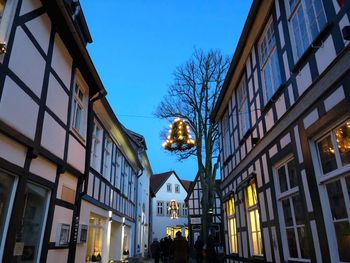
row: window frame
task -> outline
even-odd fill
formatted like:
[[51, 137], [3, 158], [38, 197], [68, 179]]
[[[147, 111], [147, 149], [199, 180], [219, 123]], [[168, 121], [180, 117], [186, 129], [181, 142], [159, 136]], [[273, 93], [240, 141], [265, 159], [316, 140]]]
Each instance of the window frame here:
[[113, 143], [112, 139], [109, 135], [105, 134], [103, 150], [103, 157], [102, 172], [102, 176], [109, 181], [111, 181], [111, 173], [112, 157]]
[[[94, 119], [93, 126], [92, 142], [91, 151], [91, 157], [90, 164], [93, 168], [99, 172], [100, 172], [101, 163], [102, 151], [102, 147], [103, 131], [102, 127], [98, 122], [96, 119]], [[99, 130], [99, 134], [96, 134], [96, 131]]]
[[166, 191], [170, 193], [172, 193], [172, 184], [171, 183], [167, 183], [166, 186]]
[[229, 118], [229, 114], [227, 109], [222, 119], [222, 139], [223, 145], [222, 149], [223, 151], [224, 161], [227, 160], [230, 155], [232, 150], [231, 145], [230, 131]]
[[[281, 160], [278, 164], [273, 167], [274, 179], [276, 191], [276, 195], [278, 211], [278, 217], [280, 228], [282, 240], [283, 249], [283, 253], [285, 258], [291, 261], [307, 262], [311, 262], [311, 259], [302, 257], [301, 252], [299, 237], [298, 229], [303, 228], [305, 231], [307, 226], [305, 220], [303, 224], [297, 224], [296, 219], [294, 205], [293, 197], [299, 196], [300, 200], [304, 200], [303, 199], [299, 190], [299, 186], [297, 185], [293, 187], [290, 186], [290, 179], [289, 175], [288, 164], [293, 161], [297, 164], [297, 159], [291, 154]], [[293, 229], [298, 257], [292, 257], [290, 254], [287, 233], [288, 229]], [[283, 205], [283, 201], [287, 200], [289, 202], [292, 221], [292, 226], [286, 226], [285, 221], [285, 217]], [[286, 177], [287, 186], [287, 190], [283, 191], [281, 190], [280, 181], [280, 177], [278, 171], [282, 168], [284, 168]], [[312, 239], [309, 235], [308, 240]]]
[[179, 184], [175, 184], [175, 193], [180, 193], [180, 185]]
[[[237, 226], [236, 211], [235, 206], [234, 195], [233, 193], [225, 203], [225, 207], [227, 223], [227, 230], [228, 234], [229, 248], [230, 254], [238, 254], [238, 243]], [[231, 229], [231, 225], [230, 223], [231, 219], [233, 224]], [[232, 205], [232, 212], [231, 214], [230, 205]], [[233, 230], [233, 233], [230, 231]]]
[[[258, 43], [259, 56], [260, 68], [260, 73], [262, 81], [262, 87], [264, 104], [266, 105], [276, 92], [279, 88], [282, 83], [281, 72], [280, 64], [278, 55], [277, 46], [276, 34], [273, 22], [273, 17], [271, 16], [266, 24], [263, 32]], [[266, 48], [266, 54], [264, 59], [262, 56], [262, 43], [269, 43], [269, 40], [265, 41], [267, 38], [270, 30], [272, 30], [272, 34], [271, 38], [274, 38], [274, 45], [269, 49], [268, 45]], [[264, 71], [268, 69], [271, 81], [271, 87], [270, 96], [268, 93]], [[273, 61], [273, 56], [277, 56], [278, 78], [275, 75]]]
[[[311, 25], [307, 13], [308, 9], [305, 6], [305, 0], [296, 0], [294, 7], [291, 9], [289, 2], [289, 0], [285, 0], [285, 5], [287, 17], [288, 25], [289, 32], [291, 37], [292, 52], [294, 61], [295, 63], [301, 59], [313, 42], [322, 31], [327, 24], [327, 18], [323, 2], [322, 0], [318, 0], [321, 6], [324, 16], [325, 23], [319, 27], [318, 21], [316, 17], [314, 23], [316, 20], [318, 30], [317, 35], [313, 37], [310, 29]], [[297, 14], [297, 11], [301, 6], [303, 13], [303, 19], [305, 24], [306, 30], [306, 34], [308, 39], [308, 43], [299, 56], [298, 54], [297, 47], [292, 20]], [[314, 10], [314, 3], [312, 7]], [[312, 4], [313, 2], [316, 0], [312, 0]], [[299, 26], [299, 20], [298, 23]], [[300, 26], [299, 29], [300, 31]]]
[[[164, 201], [157, 201], [157, 216], [164, 216]], [[159, 214], [160, 209], [161, 211]]]
[[[249, 130], [251, 127], [250, 115], [249, 106], [248, 94], [247, 85], [245, 78], [245, 74], [243, 74], [243, 75], [236, 90], [237, 104], [237, 110], [239, 129], [240, 135], [240, 139], [242, 139]], [[242, 93], [239, 92], [242, 91]]]
[[[329, 129], [322, 131], [311, 139], [309, 141], [310, 150], [317, 184], [321, 203], [323, 216], [325, 220], [333, 223], [331, 224], [326, 224], [325, 226], [327, 234], [328, 245], [330, 252], [330, 257], [340, 262], [340, 256], [338, 248], [338, 242], [332, 214], [331, 207], [329, 201], [329, 197], [326, 188], [327, 184], [342, 180], [342, 178], [346, 179], [345, 178], [350, 175], [350, 164], [340, 167], [324, 175], [321, 165], [321, 161], [319, 157], [319, 153], [317, 147], [317, 142], [323, 139], [330, 133], [343, 125], [348, 121], [350, 121], [350, 115], [345, 115], [332, 125], [328, 125]], [[342, 191], [345, 200], [344, 190], [342, 185]], [[348, 214], [348, 218], [350, 218], [350, 214]], [[349, 208], [350, 206], [350, 199], [349, 201]]]
[[[249, 244], [250, 248], [250, 252], [251, 256], [261, 257], [264, 256], [264, 252], [263, 247], [264, 247], [262, 237], [262, 230], [260, 222], [260, 217], [259, 204], [258, 197], [256, 180], [254, 178], [245, 189], [245, 199], [246, 213], [248, 225]], [[253, 184], [255, 187], [255, 199], [253, 194], [252, 196], [254, 202], [254, 198], [256, 202], [251, 205], [248, 203], [250, 202], [248, 190], [250, 186], [253, 191]], [[253, 240], [252, 235], [255, 234], [256, 236], [258, 251], [257, 255], [256, 253], [255, 255]], [[251, 216], [250, 216], [253, 211], [254, 213], [255, 226], [256, 230], [255, 229], [254, 234], [252, 230]], [[261, 245], [260, 247], [259, 240], [260, 235]], [[257, 226], [259, 226], [259, 230], [257, 230]]]
[[[88, 100], [88, 86], [82, 76], [79, 70], [76, 68], [75, 76], [72, 93], [71, 112], [70, 128], [73, 133], [85, 144], [87, 127], [87, 122]], [[80, 118], [81, 124], [80, 122], [78, 129], [76, 126], [76, 111], [77, 107], [81, 107], [81, 114]], [[82, 100], [79, 96], [79, 91], [82, 95]], [[78, 91], [78, 95], [76, 92], [76, 87]]]

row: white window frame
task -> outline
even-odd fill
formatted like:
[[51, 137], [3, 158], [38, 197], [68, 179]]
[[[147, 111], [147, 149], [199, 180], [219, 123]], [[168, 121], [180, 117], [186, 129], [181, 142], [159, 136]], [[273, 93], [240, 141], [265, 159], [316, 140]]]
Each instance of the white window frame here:
[[116, 150], [116, 165], [115, 182], [115, 187], [120, 190], [121, 190], [121, 176], [122, 178], [121, 171], [122, 173], [121, 169], [122, 161], [123, 156], [121, 152], [117, 146], [115, 146]]
[[[230, 254], [238, 254], [238, 242], [237, 229], [236, 210], [234, 199], [234, 198], [233, 194], [225, 203], [225, 207], [227, 224], [228, 241], [229, 245], [229, 250]], [[233, 213], [229, 215], [229, 202], [232, 202], [233, 209]], [[231, 227], [231, 221], [232, 223], [232, 230]]]
[[180, 185], [179, 184], [175, 184], [175, 193], [180, 193]]
[[102, 145], [103, 131], [102, 127], [98, 124], [97, 120], [94, 120], [94, 124], [92, 137], [91, 156], [91, 165], [96, 171], [100, 172], [101, 163]]
[[[263, 33], [258, 45], [259, 46], [260, 66], [264, 99], [265, 105], [269, 101], [282, 83], [281, 78], [281, 74], [279, 62], [275, 34], [276, 34], [273, 25], [273, 21], [272, 16], [266, 25]], [[272, 90], [268, 92], [268, 88], [266, 84], [265, 73], [264, 75], [265, 70], [268, 70], [270, 76], [271, 82], [271, 88]], [[276, 72], [273, 71], [274, 66], [273, 63], [273, 56], [277, 56], [278, 76], [274, 76]], [[270, 42], [268, 38], [271, 29], [272, 31], [271, 38], [274, 38], [274, 45], [268, 48], [268, 43]], [[263, 52], [262, 48], [263, 44], [266, 48], [266, 53], [263, 58]]]
[[230, 136], [229, 119], [229, 115], [227, 109], [222, 119], [222, 129], [223, 147], [222, 146], [223, 150], [224, 161], [228, 158], [231, 153]]
[[[250, 250], [251, 256], [263, 256], [263, 246], [262, 234], [262, 230], [260, 222], [260, 215], [258, 198], [257, 187], [256, 181], [255, 180], [249, 184], [245, 189], [246, 205], [246, 211], [248, 226], [249, 240]], [[249, 206], [248, 197], [248, 187], [252, 185], [253, 184], [255, 184], [255, 188], [256, 194], [255, 199], [256, 197], [256, 203], [253, 205]], [[257, 244], [258, 250], [262, 252], [262, 253], [255, 253], [254, 248], [253, 240], [252, 235], [254, 234], [256, 235], [256, 239], [257, 241], [260, 234], [261, 244], [261, 248], [259, 242]], [[258, 224], [259, 226], [260, 231], [257, 230], [253, 233], [252, 231], [250, 213], [254, 212], [255, 225], [257, 228]], [[259, 217], [258, 219], [256, 216], [257, 214]]]
[[181, 211], [181, 215], [184, 217], [187, 217], [188, 215], [188, 209], [186, 205], [186, 203], [182, 203], [181, 209], [182, 207]]
[[162, 201], [157, 201], [157, 216], [164, 216], [164, 202]]
[[242, 139], [245, 134], [247, 133], [250, 128], [251, 125], [250, 120], [250, 114], [248, 102], [248, 96], [245, 78], [245, 75], [243, 75], [241, 80], [237, 88], [237, 111], [239, 126], [240, 135], [240, 139]]
[[112, 151], [112, 147], [113, 143], [111, 138], [107, 135], [105, 135], [104, 145], [103, 158], [104, 159], [103, 162], [102, 173], [103, 177], [107, 179], [107, 180], [111, 180], [111, 165]]
[[[87, 85], [78, 69], [77, 68], [75, 75], [75, 79], [72, 92], [71, 126], [71, 130], [75, 133], [82, 142], [85, 143], [86, 136], [87, 122], [88, 100], [88, 88], [87, 90], [88, 85]], [[81, 111], [80, 122], [78, 126], [77, 128], [76, 126], [76, 115], [77, 117], [76, 111], [79, 107]], [[80, 91], [82, 95], [82, 99], [78, 96]], [[76, 92], [76, 86], [78, 89], [78, 95]]]
[[[288, 167], [288, 163], [294, 160], [296, 165], [297, 161], [293, 155], [289, 155], [283, 159], [275, 166], [273, 170], [274, 176], [274, 180], [276, 192], [277, 205], [279, 213], [279, 223], [281, 227], [281, 233], [283, 249], [283, 253], [285, 258], [292, 261], [305, 262], [311, 262], [311, 260], [306, 258], [301, 258], [301, 252], [299, 240], [299, 236], [297, 233], [298, 228], [304, 227], [306, 230], [306, 222], [302, 225], [297, 225], [292, 197], [299, 195], [302, 201], [299, 191], [299, 186], [295, 186], [291, 189], [290, 183]], [[286, 231], [288, 229], [293, 229], [295, 237], [297, 249], [298, 257], [296, 258], [290, 256], [288, 243]], [[285, 223], [283, 204], [282, 205], [283, 200], [288, 200], [291, 206], [290, 206], [293, 223], [293, 226], [286, 226]], [[285, 169], [287, 186], [287, 190], [281, 193], [280, 184], [280, 178], [278, 172], [278, 170], [283, 167]], [[309, 236], [310, 241], [313, 238]]]
[[[293, 49], [292, 47], [293, 52], [294, 62], [298, 61], [303, 55], [308, 48], [314, 40], [315, 38], [310, 31], [310, 25], [306, 7], [305, 0], [296, 0], [296, 3], [292, 10], [291, 9], [289, 4], [289, 0], [285, 0], [285, 3], [287, 15], [289, 30], [291, 38]], [[302, 52], [298, 56], [297, 51], [297, 46], [295, 38], [294, 29], [292, 24], [292, 20], [296, 14], [299, 8], [302, 8], [304, 16], [304, 20], [306, 24], [306, 32], [308, 43], [307, 45]], [[320, 33], [323, 28], [327, 23], [327, 18], [322, 0], [316, 0], [316, 1], [320, 1], [325, 20], [325, 25], [322, 25], [321, 28], [319, 27], [317, 19], [316, 19], [318, 30], [318, 34]], [[312, 0], [313, 3], [315, 0]]]
[[13, 185], [12, 190], [10, 194], [10, 196], [7, 213], [5, 216], [4, 226], [3, 231], [3, 235], [1, 238], [0, 236], [1, 240], [0, 245], [1, 243], [0, 250], [0, 262], [2, 262], [2, 258], [3, 256], [6, 238], [8, 233], [8, 229], [10, 222], [12, 212], [15, 198], [15, 194], [17, 189], [18, 181], [18, 177], [15, 175], [5, 170], [1, 169], [0, 168], [0, 172], [2, 172], [9, 176], [12, 176], [14, 181], [13, 180]]
[[172, 184], [171, 183], [167, 183], [166, 188], [167, 192], [170, 192], [171, 194], [172, 190]]
[[[339, 119], [339, 121], [330, 127], [330, 129], [326, 131], [323, 131], [310, 140], [309, 143], [315, 175], [318, 187], [321, 205], [324, 219], [328, 222], [333, 222], [333, 218], [330, 205], [327, 191], [326, 184], [339, 180], [346, 177], [344, 176], [349, 176], [350, 170], [350, 164], [341, 167], [324, 175], [323, 172], [320, 159], [319, 154], [317, 147], [317, 142], [321, 140], [331, 133], [346, 122], [346, 120], [350, 120], [350, 116], [346, 116], [343, 118]], [[333, 223], [331, 224], [325, 224], [326, 233], [328, 242], [328, 245], [330, 253], [330, 257], [336, 261], [336, 262], [340, 262], [339, 256], [338, 249], [337, 239]], [[350, 200], [347, 206], [348, 218], [350, 218]], [[342, 189], [344, 195], [344, 188], [342, 183]]]
[[[18, 0], [7, 0], [5, 4], [4, 11], [2, 16], [0, 19], [0, 43], [4, 43], [5, 45], [8, 43], [9, 37], [13, 23], [14, 17], [15, 17], [16, 9], [18, 4]], [[0, 62], [3, 62], [4, 54], [3, 54], [1, 55], [0, 56]]]

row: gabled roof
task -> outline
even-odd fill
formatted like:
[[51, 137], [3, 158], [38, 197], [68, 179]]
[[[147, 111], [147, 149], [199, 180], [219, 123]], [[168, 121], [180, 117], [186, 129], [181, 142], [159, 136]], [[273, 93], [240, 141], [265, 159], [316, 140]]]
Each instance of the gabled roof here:
[[[187, 195], [185, 199], [186, 203], [190, 197], [190, 195], [191, 195], [193, 191], [197, 181], [200, 181], [199, 173], [197, 171], [197, 174], [193, 182], [191, 182], [189, 187], [187, 191], [188, 194]], [[217, 179], [216, 181], [215, 179], [215, 184], [216, 188], [215, 191], [221, 198], [220, 186], [221, 182], [222, 181]]]
[[[156, 194], [159, 190], [164, 184], [172, 174], [174, 174], [178, 180], [187, 192], [188, 192], [188, 187], [185, 186], [191, 181], [183, 180], [181, 180], [178, 176], [175, 171], [169, 171], [167, 172], [166, 172], [158, 174], [152, 174], [150, 181], [152, 191]], [[185, 181], [185, 184], [184, 182]]]
[[181, 180], [181, 181], [187, 192], [188, 192], [189, 189], [192, 182], [193, 181], [185, 180]]

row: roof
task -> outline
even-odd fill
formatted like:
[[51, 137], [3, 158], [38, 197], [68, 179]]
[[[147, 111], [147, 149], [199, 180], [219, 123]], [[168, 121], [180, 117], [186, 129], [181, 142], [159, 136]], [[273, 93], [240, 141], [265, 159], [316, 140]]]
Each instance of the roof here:
[[[220, 93], [216, 104], [211, 114], [211, 121], [218, 121], [222, 112], [222, 104], [226, 103], [225, 99], [227, 100], [226, 95], [227, 97], [227, 92], [229, 88], [233, 75], [237, 70], [238, 65], [243, 54], [245, 49], [247, 48], [247, 44], [248, 38], [251, 33], [251, 29], [257, 24], [256, 17], [259, 11], [261, 5], [272, 1], [266, 1], [254, 0], [251, 7], [249, 12], [242, 32], [240, 37], [227, 74], [224, 81], [222, 89]], [[262, 25], [257, 25], [260, 26]]]
[[152, 174], [150, 181], [151, 188], [155, 195], [164, 184], [172, 174], [174, 174], [178, 180], [187, 192], [188, 192], [188, 187], [191, 182], [186, 180], [181, 180], [178, 176], [175, 171], [170, 171], [166, 172], [158, 174]]
[[181, 180], [182, 183], [187, 191], [187, 193], [189, 189], [192, 182], [193, 181], [185, 180]]

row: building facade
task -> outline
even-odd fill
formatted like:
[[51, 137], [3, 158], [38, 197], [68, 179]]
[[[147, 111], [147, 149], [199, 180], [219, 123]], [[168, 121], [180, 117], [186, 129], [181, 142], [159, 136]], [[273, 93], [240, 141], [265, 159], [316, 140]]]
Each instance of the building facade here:
[[[152, 199], [152, 238], [158, 238], [158, 240], [169, 235], [174, 238], [177, 231], [181, 231], [183, 236], [188, 237], [188, 232], [187, 207], [184, 201], [187, 195], [187, 190], [186, 183], [183, 183], [174, 170], [159, 174], [153, 174], [151, 178], [151, 188], [155, 195]], [[169, 209], [172, 201], [175, 201], [178, 208], [176, 212], [178, 218], [171, 218], [173, 212]]]
[[[188, 194], [185, 200], [185, 202], [188, 208], [188, 221], [189, 237], [190, 247], [192, 248], [198, 237], [199, 236], [203, 236], [202, 217], [202, 205], [201, 201], [202, 197], [202, 190], [200, 178], [199, 174], [197, 173], [196, 177], [189, 187]], [[211, 217], [211, 223], [209, 228], [205, 230], [208, 234], [212, 234], [215, 238], [215, 244], [218, 252], [223, 252], [223, 246], [224, 242], [223, 235], [222, 216], [220, 187], [219, 186], [220, 181], [217, 181], [215, 193], [215, 200], [213, 206], [212, 211], [210, 211]]]
[[217, 104], [211, 117], [220, 125], [220, 154], [222, 182], [221, 187], [224, 200], [224, 219], [227, 262], [241, 262], [249, 260], [259, 262], [350, 262], [350, 241], [349, 237], [350, 221], [350, 167], [349, 163], [350, 101], [350, 54], [349, 41], [344, 41], [342, 29], [349, 25], [350, 1], [322, 0], [306, 1], [263, 0], [253, 2]]
[[[128, 132], [118, 121], [104, 96], [106, 92], [86, 49], [86, 44], [92, 41], [79, 2], [66, 0], [9, 0], [0, 2], [0, 187], [0, 262], [72, 262], [107, 261], [137, 254], [136, 223], [140, 214], [145, 229], [149, 221], [148, 206], [143, 207], [143, 201], [137, 202], [137, 185], [142, 182], [140, 198], [147, 199], [151, 170], [145, 149], [131, 140]], [[147, 244], [147, 230], [144, 231], [139, 244]]]

